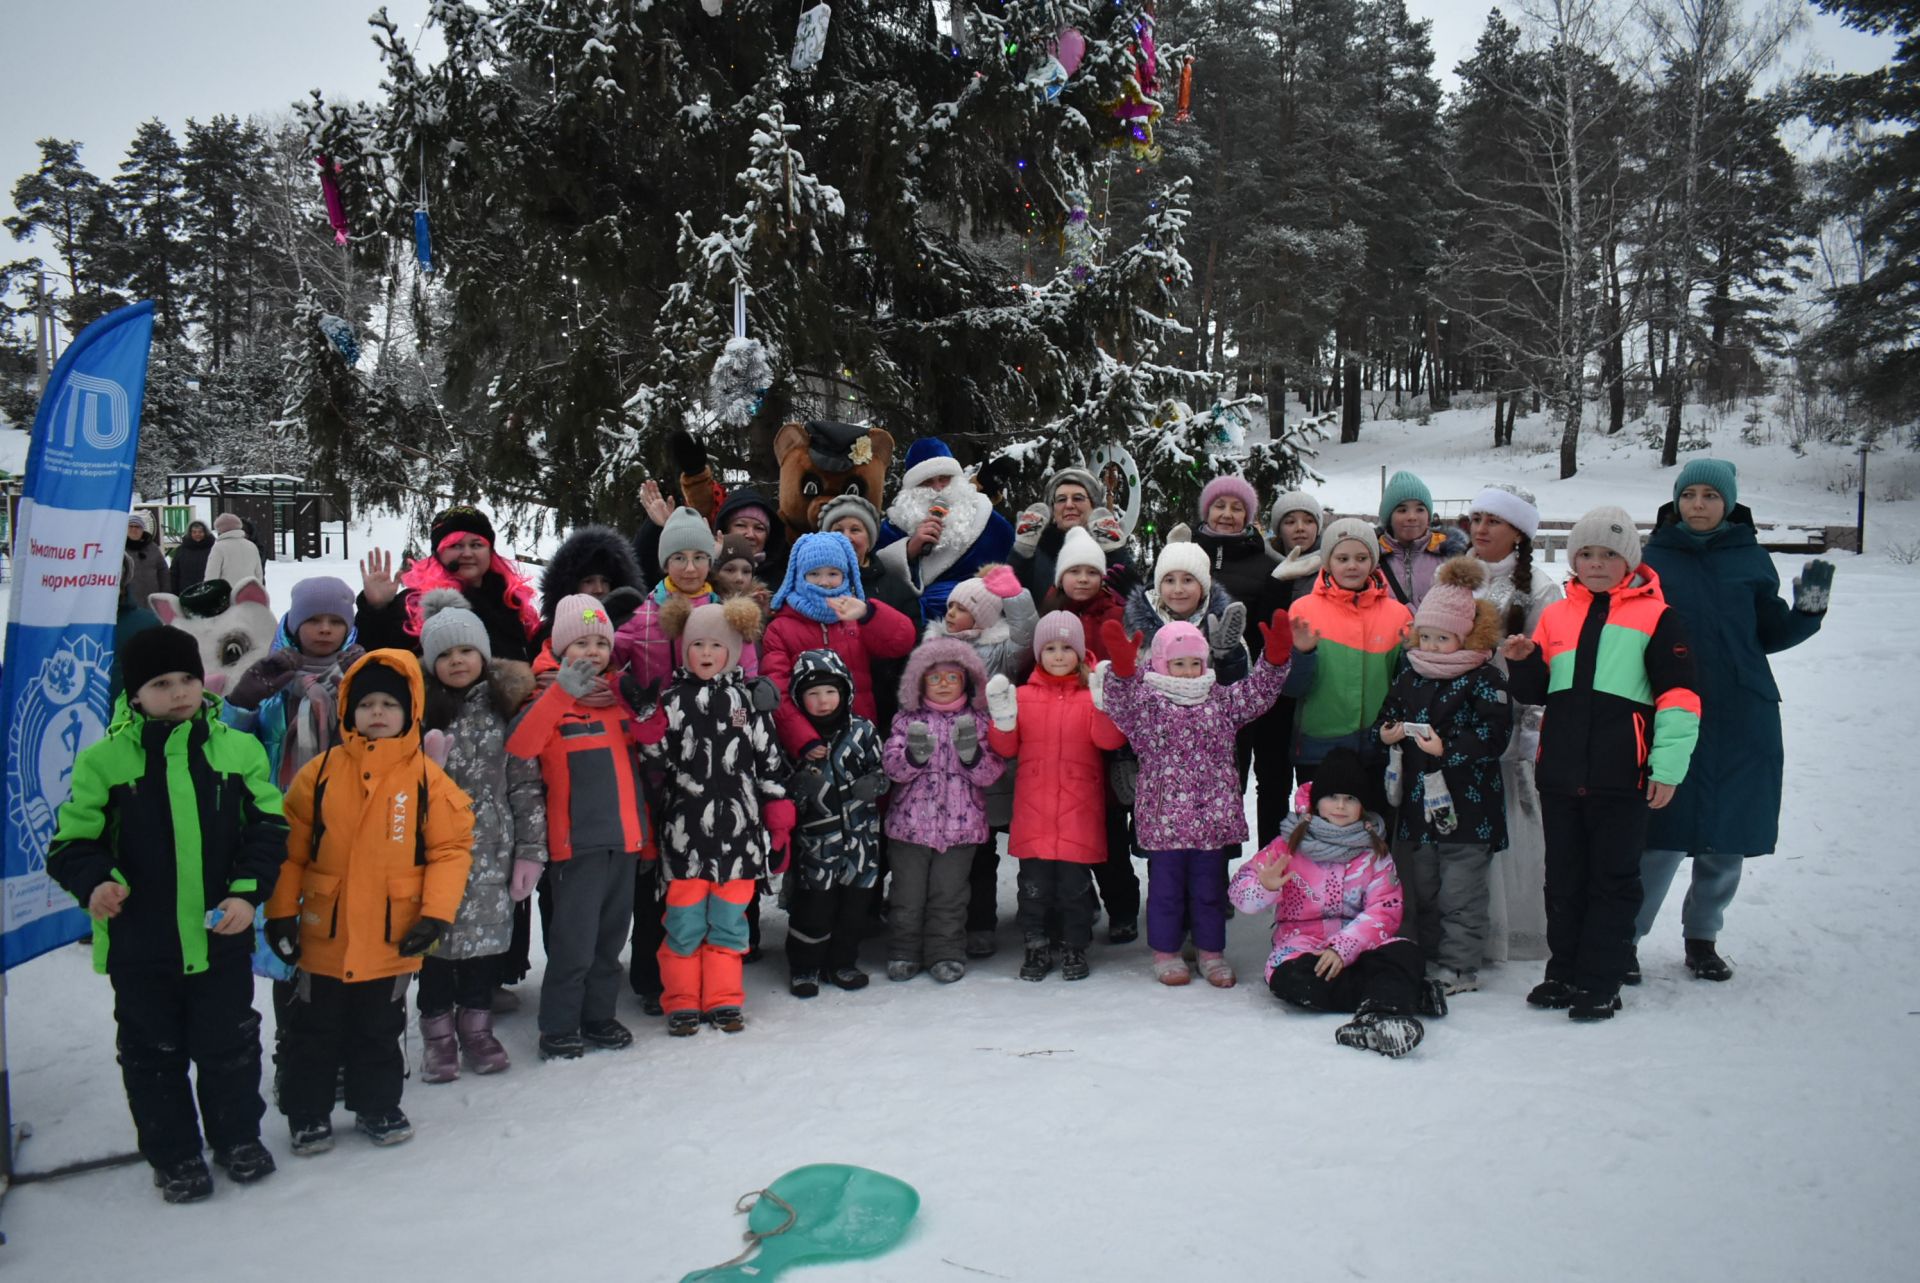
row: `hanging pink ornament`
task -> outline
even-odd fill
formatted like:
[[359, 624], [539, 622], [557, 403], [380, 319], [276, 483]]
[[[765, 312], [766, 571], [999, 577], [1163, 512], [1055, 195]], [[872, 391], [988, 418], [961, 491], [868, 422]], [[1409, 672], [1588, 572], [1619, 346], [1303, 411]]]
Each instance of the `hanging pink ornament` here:
[[329, 161], [325, 155], [315, 157], [320, 170], [321, 184], [330, 223], [334, 230], [337, 245], [348, 244], [348, 225], [341, 193], [336, 176], [339, 172], [338, 165]]
[[1074, 28], [1068, 27], [1060, 30], [1056, 40], [1055, 54], [1068, 78], [1073, 75], [1083, 60], [1086, 52], [1086, 42], [1084, 36]]

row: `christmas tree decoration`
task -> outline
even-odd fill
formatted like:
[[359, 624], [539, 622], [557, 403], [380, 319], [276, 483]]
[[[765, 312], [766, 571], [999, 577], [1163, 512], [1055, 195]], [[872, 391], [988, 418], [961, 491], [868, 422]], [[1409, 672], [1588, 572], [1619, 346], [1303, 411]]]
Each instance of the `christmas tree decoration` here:
[[799, 17], [794, 48], [789, 62], [794, 71], [807, 71], [817, 65], [823, 55], [831, 16], [831, 7], [823, 3], [803, 12]]
[[320, 178], [324, 201], [330, 223], [334, 230], [336, 243], [345, 246], [349, 241], [348, 224], [341, 192], [337, 179], [339, 168], [337, 163], [330, 162], [327, 156], [321, 154], [315, 158], [320, 171]]
[[1077, 72], [1087, 52], [1087, 41], [1083, 34], [1072, 26], [1060, 29], [1054, 44], [1053, 54], [1069, 78]]
[[717, 18], [723, 15], [724, 7], [724, 0], [701, 0], [702, 7], [708, 16]]
[[1097, 506], [1105, 507], [1119, 517], [1123, 532], [1130, 537], [1138, 524], [1142, 502], [1139, 468], [1131, 452], [1123, 445], [1105, 445], [1092, 452], [1090, 470], [1098, 480], [1104, 492], [1098, 499]]
[[730, 340], [712, 368], [707, 387], [706, 405], [723, 423], [736, 428], [744, 427], [761, 408], [772, 381], [771, 361], [764, 345], [757, 338], [737, 337]]
[[428, 213], [425, 209], [419, 209], [414, 212], [413, 222], [416, 257], [422, 271], [431, 274], [434, 270], [431, 237]]
[[329, 313], [318, 317], [318, 327], [350, 367], [359, 364], [360, 349], [351, 324], [345, 318]]
[[1099, 235], [1092, 228], [1083, 192], [1073, 191], [1068, 197], [1070, 207], [1061, 235], [1061, 247], [1070, 275], [1076, 287], [1084, 286], [1092, 275], [1096, 261]]
[[1183, 59], [1180, 81], [1177, 95], [1175, 123], [1186, 123], [1192, 119], [1191, 104], [1194, 59], [1190, 55]]
[[1028, 83], [1041, 91], [1046, 99], [1050, 101], [1057, 98], [1064, 88], [1069, 77], [1062, 63], [1057, 57], [1049, 56], [1040, 63], [1028, 76]]

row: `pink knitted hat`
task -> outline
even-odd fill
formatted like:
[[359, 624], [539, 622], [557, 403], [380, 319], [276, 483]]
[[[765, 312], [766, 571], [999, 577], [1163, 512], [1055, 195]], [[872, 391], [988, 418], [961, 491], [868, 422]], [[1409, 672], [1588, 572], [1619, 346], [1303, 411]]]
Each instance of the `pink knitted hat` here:
[[1238, 476], [1224, 475], [1211, 480], [1202, 490], [1199, 501], [1199, 521], [1204, 524], [1213, 503], [1219, 498], [1227, 496], [1238, 498], [1242, 503], [1246, 513], [1247, 529], [1257, 525], [1259, 509], [1257, 497], [1251, 485]]
[[963, 581], [953, 586], [948, 597], [949, 603], [957, 603], [973, 617], [975, 627], [983, 630], [991, 628], [1001, 621], [1004, 609], [1003, 601], [990, 590], [982, 579], [975, 577]]
[[1036, 625], [1032, 647], [1036, 661], [1046, 645], [1056, 641], [1064, 641], [1072, 647], [1082, 660], [1086, 660], [1086, 650], [1084, 626], [1080, 618], [1069, 611], [1059, 610], [1049, 613], [1041, 618]]
[[1196, 657], [1205, 661], [1209, 654], [1209, 646], [1206, 638], [1197, 627], [1184, 621], [1165, 624], [1156, 634], [1151, 647], [1151, 668], [1162, 675], [1169, 675], [1170, 661], [1174, 659]]

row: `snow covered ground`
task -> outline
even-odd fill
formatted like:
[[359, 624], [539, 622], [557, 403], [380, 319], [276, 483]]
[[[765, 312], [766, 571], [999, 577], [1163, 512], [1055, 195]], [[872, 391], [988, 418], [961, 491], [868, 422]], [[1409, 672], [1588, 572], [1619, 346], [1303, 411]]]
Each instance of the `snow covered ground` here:
[[[527, 1278], [557, 1266], [573, 1277], [672, 1280], [737, 1250], [736, 1197], [810, 1161], [856, 1162], [901, 1176], [922, 1193], [921, 1218], [896, 1252], [819, 1273], [844, 1280], [1033, 1280], [1910, 1278], [1920, 1249], [1920, 1100], [1912, 1090], [1920, 1040], [1916, 809], [1895, 749], [1920, 719], [1911, 655], [1920, 609], [1920, 568], [1888, 558], [1888, 544], [1920, 538], [1920, 504], [1880, 498], [1920, 463], [1899, 451], [1877, 457], [1867, 557], [1840, 556], [1833, 611], [1818, 639], [1777, 659], [1790, 757], [1779, 854], [1752, 863], [1722, 943], [1739, 974], [1726, 986], [1690, 981], [1680, 963], [1677, 892], [1642, 955], [1649, 977], [1617, 1021], [1587, 1028], [1522, 1004], [1539, 964], [1492, 968], [1407, 1061], [1390, 1062], [1335, 1046], [1335, 1019], [1284, 1012], [1258, 982], [1267, 924], [1242, 916], [1231, 922], [1229, 955], [1245, 978], [1230, 992], [1153, 985], [1144, 948], [1096, 945], [1088, 982], [1018, 982], [1015, 929], [1002, 926], [1001, 953], [950, 988], [923, 979], [800, 1003], [785, 996], [781, 915], [768, 912], [769, 959], [749, 969], [748, 1032], [671, 1041], [634, 1007], [621, 1012], [641, 1036], [632, 1050], [540, 1065], [531, 1010], [501, 1020], [513, 1071], [405, 1093], [417, 1139], [381, 1152], [348, 1135], [332, 1155], [292, 1159], [277, 1115], [265, 1125], [281, 1174], [191, 1208], [164, 1207], [138, 1166], [16, 1189], [4, 1203], [7, 1277], [49, 1280], [215, 1272], [243, 1260], [293, 1279], [403, 1273], [482, 1280]], [[8, 976], [14, 1115], [35, 1129], [20, 1158], [31, 1171], [132, 1146], [114, 1055], [110, 992], [76, 947], [33, 961]], [[1517, 447], [1495, 454], [1484, 410], [1367, 426], [1360, 444], [1322, 450], [1323, 495], [1337, 507], [1371, 509], [1382, 465], [1415, 467], [1441, 498], [1469, 498], [1484, 480], [1522, 480], [1552, 517], [1615, 501], [1649, 518], [1672, 483], [1644, 447], [1589, 441], [1581, 477], [1557, 483], [1541, 417], [1521, 421]], [[1734, 423], [1715, 448], [1741, 464], [1743, 498], [1761, 519], [1850, 521], [1853, 498], [1824, 488], [1850, 453], [1739, 445]], [[277, 600], [300, 574], [351, 571], [312, 563], [270, 569]], [[1011, 861], [1003, 863], [1002, 912], [1013, 908]], [[1783, 579], [1804, 559], [1778, 557]]]

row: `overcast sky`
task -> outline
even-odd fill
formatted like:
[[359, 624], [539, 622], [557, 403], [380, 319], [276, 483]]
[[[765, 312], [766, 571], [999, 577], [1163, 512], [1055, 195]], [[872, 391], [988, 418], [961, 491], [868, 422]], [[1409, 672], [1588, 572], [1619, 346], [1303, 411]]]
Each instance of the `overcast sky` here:
[[[52, 136], [83, 142], [82, 159], [102, 178], [112, 177], [139, 122], [156, 115], [179, 133], [188, 117], [282, 113], [316, 87], [331, 97], [372, 97], [382, 73], [366, 20], [379, 0], [0, 0], [0, 44], [7, 50], [4, 107], [0, 109], [0, 205], [10, 215], [12, 182], [38, 165], [37, 139]], [[1454, 65], [1470, 54], [1492, 0], [1408, 0], [1414, 15], [1432, 20], [1436, 68], [1450, 88]], [[1843, 70], [1870, 70], [1890, 60], [1893, 42], [1847, 30], [1834, 18], [1814, 12], [1809, 33], [1791, 59], [1797, 64], [1809, 59]], [[387, 0], [386, 8], [403, 33], [413, 33], [427, 12], [427, 0]], [[0, 253], [9, 259], [30, 252], [27, 246], [12, 246], [0, 231]], [[423, 55], [439, 48], [429, 34]]]

